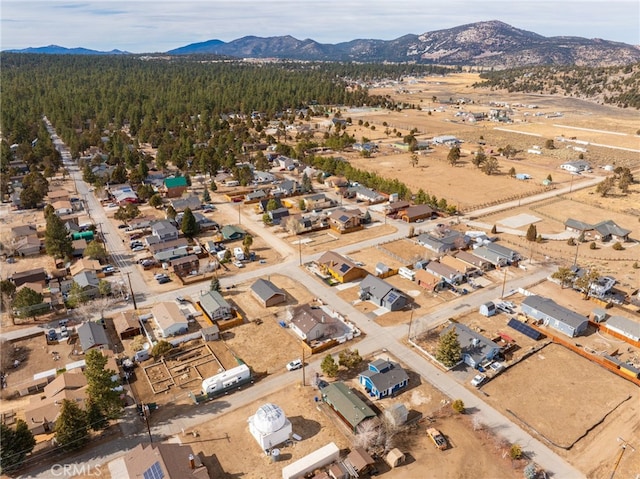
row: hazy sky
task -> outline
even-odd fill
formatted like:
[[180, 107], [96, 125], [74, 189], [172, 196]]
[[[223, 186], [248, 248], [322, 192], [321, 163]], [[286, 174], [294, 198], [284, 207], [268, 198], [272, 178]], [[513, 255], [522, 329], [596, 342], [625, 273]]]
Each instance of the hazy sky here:
[[54, 44], [69, 48], [82, 47], [104, 51], [118, 49], [136, 53], [166, 51], [192, 43], [215, 39], [227, 42], [248, 35], [264, 37], [290, 35], [302, 40], [308, 38], [324, 43], [336, 43], [361, 38], [391, 40], [410, 33], [418, 34], [479, 21], [500, 20], [515, 27], [547, 36], [577, 36], [640, 44], [640, 1], [636, 0], [450, 0], [325, 0], [319, 1], [297, 0], [104, 0], [100, 1], [52, 0], [43, 1], [21, 0], [0, 0], [1, 50], [16, 49]]

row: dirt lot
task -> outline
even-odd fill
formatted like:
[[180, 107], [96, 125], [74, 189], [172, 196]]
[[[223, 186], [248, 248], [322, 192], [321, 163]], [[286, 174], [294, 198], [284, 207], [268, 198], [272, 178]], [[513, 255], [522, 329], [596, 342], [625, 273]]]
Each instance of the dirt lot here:
[[[559, 345], [550, 344], [527, 359], [508, 369], [504, 373], [485, 385], [482, 390], [489, 395], [484, 399], [494, 407], [503, 411], [517, 423], [526, 428], [591, 477], [603, 477], [594, 471], [608, 471], [621, 444], [616, 443], [614, 436], [618, 435], [626, 439], [637, 437], [640, 429], [640, 394], [637, 387]], [[628, 476], [620, 469], [620, 477], [632, 477], [633, 464], [638, 465], [640, 461], [630, 456], [627, 468]], [[528, 396], [537, 400], [523, 401], [521, 392], [526, 390]], [[576, 388], [579, 388], [579, 402], [577, 403]], [[590, 455], [596, 449], [600, 451], [597, 455]]]
[[[212, 477], [230, 478], [241, 476], [251, 478], [278, 477], [283, 467], [333, 440], [342, 450], [353, 446], [354, 437], [326, 406], [316, 404], [313, 398], [318, 397], [318, 391], [308, 386], [297, 386], [265, 398], [258, 399], [250, 405], [197, 427], [198, 437], [194, 438], [188, 431], [180, 440], [186, 444], [192, 444], [196, 452], [202, 452]], [[423, 414], [426, 419], [409, 428], [407, 432], [396, 437], [396, 443], [408, 456], [406, 464], [392, 471], [380, 460], [376, 465], [380, 473], [389, 478], [423, 478], [426, 464], [434, 477], [468, 478], [485, 477], [517, 478], [521, 476], [512, 463], [500, 456], [503, 446], [489, 434], [482, 432], [473, 433], [470, 417], [450, 414], [450, 405], [442, 403], [444, 397], [427, 383], [416, 383], [395, 399], [385, 400], [374, 405], [383, 408], [392, 403], [403, 402], [410, 411]], [[302, 440], [280, 448], [280, 462], [274, 463], [263, 453], [250, 435], [245, 419], [252, 415], [266, 401], [280, 406], [293, 424], [293, 432], [301, 436]], [[438, 451], [426, 436], [427, 426], [439, 428], [449, 441], [450, 448], [445, 451]], [[474, 460], [469, 462], [467, 453], [470, 449], [474, 451]], [[348, 383], [360, 390], [353, 379]], [[417, 377], [410, 372], [412, 380]]]

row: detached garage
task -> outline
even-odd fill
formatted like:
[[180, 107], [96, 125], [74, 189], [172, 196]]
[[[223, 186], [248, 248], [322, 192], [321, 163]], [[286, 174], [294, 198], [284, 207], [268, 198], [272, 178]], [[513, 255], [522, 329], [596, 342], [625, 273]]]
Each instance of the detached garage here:
[[251, 285], [252, 295], [265, 307], [273, 306], [286, 301], [286, 293], [281, 289], [276, 286], [270, 281], [263, 279], [259, 279]]

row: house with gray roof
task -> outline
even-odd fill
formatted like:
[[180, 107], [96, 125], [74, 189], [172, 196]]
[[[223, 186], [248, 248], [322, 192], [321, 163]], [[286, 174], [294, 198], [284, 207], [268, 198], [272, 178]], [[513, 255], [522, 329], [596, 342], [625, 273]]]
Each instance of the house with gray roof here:
[[260, 278], [253, 283], [250, 288], [253, 295], [264, 307], [270, 307], [286, 301], [286, 295], [285, 291], [279, 288], [274, 284], [271, 281]]
[[389, 396], [393, 396], [408, 385], [409, 377], [402, 367], [397, 363], [388, 360], [378, 359], [368, 364], [367, 370], [358, 375], [358, 380], [370, 396], [379, 399]]
[[193, 211], [198, 210], [202, 208], [202, 204], [200, 198], [194, 195], [192, 195], [185, 198], [175, 198], [170, 201], [171, 206], [175, 209], [176, 212], [183, 212], [187, 207]]
[[590, 239], [599, 240], [605, 242], [612, 240], [624, 242], [629, 240], [630, 230], [623, 228], [618, 225], [612, 220], [607, 220], [594, 224], [583, 222], [569, 217], [565, 222], [565, 230], [575, 232], [584, 235], [585, 239]]
[[590, 165], [587, 161], [581, 160], [576, 160], [578, 161], [567, 162], [560, 165], [560, 168], [573, 173], [579, 173], [583, 171], [587, 171], [590, 170]]
[[152, 223], [151, 228], [152, 235], [158, 238], [162, 242], [174, 240], [178, 239], [179, 234], [178, 230], [172, 223], [167, 220], [160, 220]]
[[488, 249], [487, 246], [481, 246], [473, 249], [473, 255], [479, 258], [484, 261], [487, 261], [495, 267], [503, 267], [508, 265], [507, 259], [503, 256], [495, 252]]
[[343, 336], [348, 332], [347, 326], [337, 318], [334, 312], [325, 307], [313, 308], [307, 304], [303, 304], [293, 309], [290, 313], [289, 321], [290, 327], [302, 340], [306, 342], [326, 340]]
[[83, 271], [73, 276], [73, 281], [78, 284], [87, 298], [91, 299], [96, 298], [99, 294], [99, 279], [94, 271]]
[[285, 180], [280, 183], [277, 187], [271, 190], [271, 194], [274, 196], [291, 196], [300, 191], [300, 186], [297, 181], [293, 180]]
[[385, 308], [391, 311], [395, 311], [403, 309], [408, 304], [408, 299], [406, 295], [381, 278], [369, 274], [360, 283], [360, 299], [370, 301], [377, 305]]
[[259, 200], [268, 198], [267, 194], [264, 190], [260, 189], [246, 194], [245, 197], [245, 201], [250, 202], [254, 202], [259, 201]]
[[464, 274], [461, 273], [452, 267], [437, 261], [430, 261], [424, 268], [426, 271], [452, 285], [457, 285], [463, 282], [465, 278]]
[[522, 259], [520, 253], [512, 249], [499, 244], [494, 242], [490, 242], [486, 245], [486, 249], [506, 259], [508, 264], [516, 263]]
[[580, 335], [585, 332], [588, 326], [588, 318], [558, 304], [551, 299], [535, 295], [527, 297], [521, 304], [521, 311], [526, 315], [535, 319], [543, 321], [544, 325], [552, 328], [570, 337], [575, 337]]
[[268, 215], [270, 219], [273, 224], [279, 224], [282, 222], [283, 218], [287, 218], [289, 215], [289, 209], [285, 207], [281, 207], [273, 210], [268, 211]]
[[347, 193], [349, 197], [355, 196], [356, 199], [371, 204], [379, 203], [385, 201], [386, 201], [386, 197], [380, 193], [369, 188], [360, 185], [347, 188]]
[[82, 350], [84, 352], [94, 348], [99, 348], [102, 346], [109, 346], [108, 338], [105, 330], [103, 326], [93, 321], [89, 321], [84, 323], [77, 328], [77, 332]]
[[482, 271], [486, 271], [490, 269], [492, 265], [489, 261], [483, 259], [467, 251], [460, 251], [454, 254], [455, 258], [465, 263]]
[[443, 254], [453, 250], [465, 248], [470, 243], [470, 238], [455, 230], [450, 230], [443, 234], [425, 233], [420, 234], [416, 239], [417, 243], [434, 252], [439, 254]]
[[461, 323], [452, 323], [442, 331], [441, 336], [447, 333], [453, 329], [456, 331], [461, 348], [462, 358], [463, 362], [473, 368], [475, 368], [484, 362], [492, 360], [502, 351], [499, 345]]
[[640, 322], [621, 316], [610, 316], [603, 326], [609, 330], [631, 339], [633, 341], [640, 342]]
[[218, 291], [209, 291], [200, 297], [199, 304], [203, 312], [213, 321], [226, 319], [232, 316], [232, 307], [222, 296]]

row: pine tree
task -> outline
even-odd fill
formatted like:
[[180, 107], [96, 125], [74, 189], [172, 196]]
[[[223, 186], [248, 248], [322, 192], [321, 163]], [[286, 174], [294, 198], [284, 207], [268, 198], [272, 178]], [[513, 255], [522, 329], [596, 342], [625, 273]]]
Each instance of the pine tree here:
[[331, 354], [329, 354], [321, 361], [321, 371], [329, 377], [336, 377], [339, 369], [338, 365]]
[[48, 306], [44, 305], [43, 300], [44, 300], [43, 295], [28, 287], [24, 287], [15, 294], [12, 304], [12, 307], [18, 311], [18, 315], [22, 317], [30, 316], [34, 317], [41, 312], [48, 309]]
[[97, 350], [90, 350], [85, 357], [86, 364], [85, 373], [87, 380], [87, 395], [105, 417], [109, 419], [113, 419], [118, 418], [122, 410], [122, 406], [118, 392], [113, 390], [116, 385], [111, 379], [117, 372], [105, 368], [107, 361], [107, 357]]
[[537, 235], [537, 229], [535, 225], [534, 224], [530, 224], [526, 233], [526, 239], [531, 242], [536, 241]]
[[46, 221], [45, 244], [46, 251], [48, 255], [54, 257], [55, 259], [62, 258], [70, 258], [73, 251], [72, 241], [62, 221], [57, 215], [53, 214], [48, 216]]
[[103, 260], [108, 256], [105, 248], [104, 244], [96, 240], [92, 240], [86, 247], [84, 252], [84, 256], [92, 259]]
[[188, 238], [192, 238], [198, 234], [199, 230], [199, 226], [196, 221], [195, 217], [192, 212], [190, 208], [186, 208], [183, 214], [181, 225], [181, 230]]
[[89, 397], [85, 403], [87, 411], [86, 410], [88, 424], [89, 428], [95, 431], [99, 430], [104, 429], [108, 426], [108, 421], [97, 402], [93, 399]]
[[214, 291], [219, 292], [221, 291], [221, 287], [220, 282], [217, 276], [213, 277], [210, 284], [210, 291]]
[[15, 430], [4, 424], [0, 424], [0, 473], [4, 474], [17, 469], [21, 466], [25, 458], [33, 449], [36, 443], [34, 437], [25, 421], [19, 418], [16, 422], [16, 426]]
[[55, 437], [58, 444], [64, 451], [71, 451], [83, 447], [89, 440], [88, 430], [89, 428], [86, 412], [79, 407], [76, 403], [66, 399], [63, 399], [60, 413], [56, 422], [55, 429]]
[[451, 330], [440, 336], [436, 354], [436, 359], [447, 367], [454, 367], [461, 359], [461, 348], [455, 328], [451, 328]]
[[203, 192], [203, 196], [202, 199], [204, 203], [209, 203], [211, 200], [211, 198], [208, 190], [205, 188]]

